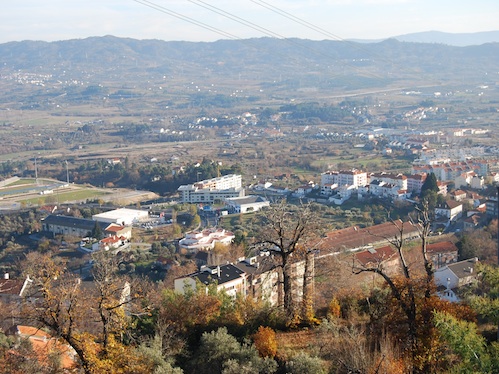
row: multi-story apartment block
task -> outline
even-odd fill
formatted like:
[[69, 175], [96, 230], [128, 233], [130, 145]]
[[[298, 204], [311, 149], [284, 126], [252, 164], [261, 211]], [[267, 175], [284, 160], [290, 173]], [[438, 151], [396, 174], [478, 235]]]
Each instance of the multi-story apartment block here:
[[437, 179], [437, 180], [446, 181], [454, 180], [459, 177], [464, 173], [473, 172], [481, 176], [485, 176], [489, 174], [489, 161], [485, 160], [465, 160], [467, 161], [449, 162], [444, 162], [436, 164], [425, 164], [415, 163], [412, 167], [412, 174], [425, 173], [434, 173]]
[[420, 174], [415, 174], [408, 176], [407, 177], [407, 189], [408, 191], [416, 194], [420, 194], [421, 193], [421, 189], [426, 179], [427, 175], [426, 173], [422, 173]]
[[242, 185], [241, 175], [232, 174], [198, 182], [194, 184], [183, 185], [178, 188], [182, 203], [212, 203], [218, 200], [222, 201], [228, 198], [242, 197], [246, 195]]
[[331, 185], [336, 184], [340, 186], [345, 185], [351, 185], [356, 188], [366, 186], [368, 182], [367, 172], [355, 169], [350, 170], [336, 171], [330, 171], [326, 172], [321, 175], [321, 186], [327, 185]]

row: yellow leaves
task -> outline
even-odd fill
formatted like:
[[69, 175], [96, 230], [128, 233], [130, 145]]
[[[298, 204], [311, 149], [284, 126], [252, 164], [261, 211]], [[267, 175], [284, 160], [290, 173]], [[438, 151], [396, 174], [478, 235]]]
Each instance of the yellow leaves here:
[[267, 357], [274, 358], [277, 353], [278, 345], [275, 331], [269, 327], [260, 326], [257, 332], [253, 336], [253, 342], [261, 357]]
[[335, 318], [340, 318], [341, 314], [341, 307], [339, 302], [337, 298], [335, 297], [333, 297], [328, 307], [328, 316]]
[[90, 373], [95, 374], [99, 374], [103, 373], [110, 374], [124, 374], [147, 373], [151, 371], [150, 362], [138, 352], [134, 347], [125, 345], [117, 340], [114, 335], [110, 335], [106, 349], [101, 344], [97, 342], [95, 336], [87, 333], [78, 334], [78, 339], [81, 343], [81, 347], [85, 353], [85, 358], [88, 363]]

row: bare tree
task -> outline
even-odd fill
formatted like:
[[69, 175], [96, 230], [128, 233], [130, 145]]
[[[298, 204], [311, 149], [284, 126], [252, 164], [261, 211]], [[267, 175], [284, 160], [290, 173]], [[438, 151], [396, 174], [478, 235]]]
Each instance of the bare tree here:
[[[308, 245], [318, 234], [318, 218], [311, 204], [301, 204], [298, 206], [290, 206], [283, 200], [263, 212], [261, 225], [256, 237], [257, 241], [257, 245], [266, 247], [264, 248], [270, 251], [279, 262], [280, 274], [280, 280], [282, 283], [282, 305], [285, 311], [288, 324], [296, 317], [299, 312], [296, 307], [296, 300], [294, 300], [293, 279], [293, 264], [295, 260], [302, 259]], [[311, 273], [309, 268], [307, 274]]]
[[[416, 358], [420, 343], [418, 339], [418, 326], [422, 325], [429, 326], [432, 316], [431, 311], [424, 307], [418, 307], [420, 293], [424, 294], [421, 306], [426, 304], [430, 297], [434, 296], [433, 270], [431, 260], [428, 259], [427, 252], [427, 239], [431, 232], [431, 221], [428, 206], [425, 202], [421, 207], [416, 207], [416, 218], [409, 222], [404, 223], [396, 221], [391, 221], [397, 228], [397, 234], [393, 237], [384, 237], [395, 249], [400, 263], [401, 276], [390, 274], [384, 267], [384, 259], [366, 264], [359, 264], [354, 261], [352, 269], [354, 274], [359, 274], [365, 272], [372, 272], [380, 275], [384, 280], [388, 286], [395, 300], [405, 316], [408, 330], [408, 341], [409, 349], [412, 355], [413, 362], [416, 362]], [[404, 247], [405, 241], [404, 228], [404, 224], [411, 224], [417, 227], [419, 236], [421, 240], [421, 251], [425, 272], [425, 278], [421, 287], [421, 276], [415, 271], [413, 272], [407, 261]], [[413, 370], [417, 373], [417, 368]]]

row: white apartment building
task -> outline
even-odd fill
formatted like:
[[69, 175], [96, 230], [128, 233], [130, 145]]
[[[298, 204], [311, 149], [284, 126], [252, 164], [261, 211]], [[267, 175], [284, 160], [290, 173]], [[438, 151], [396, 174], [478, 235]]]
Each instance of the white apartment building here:
[[387, 173], [381, 172], [383, 173], [374, 173], [370, 175], [370, 180], [379, 180], [385, 182], [385, 183], [398, 186], [400, 190], [408, 190], [408, 183], [407, 178], [405, 175], [401, 174], [395, 174]]
[[407, 177], [407, 191], [415, 193], [420, 195], [422, 187], [427, 177], [427, 173], [422, 173], [420, 174], [415, 174], [408, 176]]
[[231, 174], [228, 175], [198, 182], [194, 184], [182, 185], [178, 189], [182, 203], [213, 203], [217, 200], [223, 201], [228, 198], [245, 197], [245, 192], [242, 186], [242, 182], [241, 175]]
[[366, 186], [368, 183], [367, 173], [356, 169], [344, 171], [329, 171], [321, 174], [321, 186], [337, 184], [338, 186], [347, 185], [351, 185], [356, 188]]

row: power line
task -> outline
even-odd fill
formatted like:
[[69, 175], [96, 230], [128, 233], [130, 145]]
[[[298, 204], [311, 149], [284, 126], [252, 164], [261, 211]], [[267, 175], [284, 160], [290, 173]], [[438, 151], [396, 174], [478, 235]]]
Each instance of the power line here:
[[225, 11], [222, 9], [207, 3], [201, 0], [187, 0], [187, 1], [223, 16], [253, 29], [269, 36], [276, 37], [281, 39], [285, 39], [285, 37], [274, 32], [264, 27], [258, 25], [252, 22]]
[[262, 0], [249, 0], [258, 5], [267, 9], [304, 26], [317, 32], [323, 35], [339, 41], [346, 41], [346, 40], [337, 35], [333, 34], [326, 30], [307, 21], [281, 9], [277, 7]]
[[[260, 26], [250, 21], [244, 19], [217, 7], [200, 0], [187, 0], [192, 3], [236, 22], [244, 25], [262, 33], [268, 36], [279, 38], [293, 45], [298, 46], [314, 53], [328, 58], [332, 58], [332, 56], [317, 49], [308, 46], [293, 39], [291, 39]], [[377, 74], [364, 71], [353, 65], [343, 62], [342, 65], [348, 66], [367, 75], [378, 79], [382, 77]], [[305, 21], [303, 22], [312, 26], [315, 26]], [[300, 20], [299, 18], [295, 17], [296, 19]], [[335, 75], [339, 77], [339, 74]], [[315, 27], [319, 29], [321, 28]]]
[[[315, 48], [312, 48], [297, 41], [283, 36], [255, 23], [242, 18], [217, 7], [200, 0], [187, 0], [193, 4], [201, 7], [266, 35], [283, 41], [327, 58], [330, 58], [336, 61], [335, 57]], [[190, 17], [174, 11], [151, 1], [147, 0], [132, 0], [135, 2], [166, 14], [210, 31], [230, 39], [242, 41], [246, 43], [256, 45], [248, 39], [243, 39], [238, 36], [202, 22]], [[267, 9], [277, 13], [286, 18], [310, 28], [327, 36], [349, 44], [360, 50], [364, 50], [367, 53], [373, 54], [373, 52], [361, 48], [355, 43], [349, 42], [315, 25], [261, 0], [249, 0], [254, 3]], [[344, 61], [340, 61], [339, 64], [349, 67], [365, 76], [370, 76], [371, 78], [382, 79], [383, 77], [378, 74], [361, 69]], [[281, 55], [287, 59], [290, 57], [272, 49], [272, 54]], [[330, 79], [343, 75], [341, 73], [329, 74]], [[393, 64], [393, 62], [384, 58], [384, 60]], [[294, 60], [300, 62], [295, 57]]]
[[267, 9], [303, 26], [319, 33], [320, 34], [335, 40], [343, 42], [348, 44], [359, 50], [378, 57], [381, 61], [385, 61], [393, 64], [393, 61], [362, 47], [357, 43], [352, 42], [330, 32], [314, 24], [294, 15], [263, 0], [249, 0], [253, 3]]
[[237, 36], [217, 28], [209, 25], [205, 23], [171, 10], [162, 6], [147, 0], [132, 0], [135, 2], [166, 14], [195, 25], [205, 29], [216, 33], [230, 39], [242, 39]]

